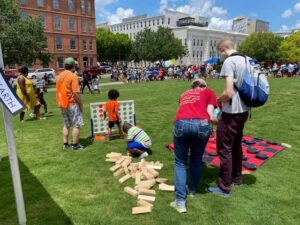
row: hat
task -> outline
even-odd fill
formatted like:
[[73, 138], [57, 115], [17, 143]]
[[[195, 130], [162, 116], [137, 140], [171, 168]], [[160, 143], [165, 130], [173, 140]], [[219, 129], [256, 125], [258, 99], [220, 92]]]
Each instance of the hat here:
[[73, 66], [75, 65], [75, 60], [71, 57], [69, 57], [64, 60], [64, 64], [70, 65]]
[[203, 85], [207, 86], [206, 81], [200, 78], [196, 79], [195, 78], [192, 82], [192, 86], [193, 85], [197, 82], [198, 82], [202, 85]]

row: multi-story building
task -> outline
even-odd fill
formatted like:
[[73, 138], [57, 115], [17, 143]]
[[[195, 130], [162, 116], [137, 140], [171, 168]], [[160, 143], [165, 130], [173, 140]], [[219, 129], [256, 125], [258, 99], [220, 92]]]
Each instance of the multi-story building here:
[[232, 27], [232, 31], [241, 33], [245, 33], [250, 34], [254, 32], [263, 31], [269, 31], [269, 22], [264, 21], [255, 19], [255, 20], [247, 18], [247, 17], [240, 16], [240, 17], [235, 18], [233, 21]]
[[[53, 68], [57, 71], [63, 69], [63, 62], [66, 57], [72, 57], [77, 60], [81, 68], [96, 65], [97, 61], [96, 41], [95, 10], [94, 0], [19, 0], [19, 5], [22, 17], [30, 16], [35, 17], [39, 17], [44, 27], [44, 33], [47, 38], [48, 46], [45, 50], [54, 56], [52, 61], [49, 66]], [[36, 68], [42, 67], [38, 59], [37, 61], [33, 63], [33, 67]]]
[[128, 35], [134, 41], [137, 33], [146, 28], [156, 31], [160, 26], [171, 28], [175, 36], [181, 40], [183, 45], [187, 47], [188, 52], [187, 56], [177, 60], [177, 64], [201, 64], [208, 59], [212, 57], [217, 57], [218, 55], [216, 47], [217, 43], [224, 37], [230, 37], [234, 39], [238, 45], [249, 35], [238, 33], [221, 31], [208, 28], [208, 19], [203, 17], [191, 17], [190, 15], [183, 13], [169, 10], [165, 10], [163, 15], [155, 17], [148, 18], [146, 14], [129, 18], [123, 19], [121, 23], [112, 25], [105, 23], [96, 25], [99, 27], [108, 29], [114, 33], [123, 33]]

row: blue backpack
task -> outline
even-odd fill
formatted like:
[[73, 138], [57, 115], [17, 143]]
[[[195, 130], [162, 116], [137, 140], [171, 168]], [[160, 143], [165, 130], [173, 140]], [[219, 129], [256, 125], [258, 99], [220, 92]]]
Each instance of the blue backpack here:
[[[239, 93], [239, 94], [241, 98], [248, 107], [259, 107], [263, 105], [267, 102], [269, 95], [269, 83], [266, 76], [264, 74], [260, 74], [249, 61], [245, 55], [238, 53], [233, 53], [233, 54], [229, 56], [236, 56], [238, 55], [244, 57], [246, 65], [243, 75], [241, 84], [238, 88], [236, 84], [234, 84], [234, 86]], [[250, 65], [248, 68], [248, 64]], [[249, 69], [250, 66], [250, 71]]]

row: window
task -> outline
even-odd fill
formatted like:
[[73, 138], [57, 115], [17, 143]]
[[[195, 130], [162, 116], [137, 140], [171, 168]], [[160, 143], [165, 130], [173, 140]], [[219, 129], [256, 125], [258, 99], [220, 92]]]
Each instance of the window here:
[[74, 17], [70, 17], [69, 20], [69, 30], [72, 32], [76, 31], [75, 30], [75, 18]]
[[44, 7], [44, 0], [37, 0], [37, 6], [40, 7]]
[[144, 21], [145, 27], [147, 27], [147, 21]]
[[75, 11], [75, 7], [74, 0], [68, 0], [68, 9], [70, 12], [74, 12]]
[[139, 28], [139, 23], [137, 21], [137, 28]]
[[215, 47], [217, 44], [215, 39], [214, 44]]
[[155, 24], [155, 20], [153, 20], [153, 27]]
[[94, 62], [93, 61], [93, 57], [90, 57], [90, 66], [93, 66]]
[[201, 46], [203, 46], [203, 40], [201, 40]]
[[130, 24], [130, 30], [132, 28], [132, 24]]
[[93, 51], [93, 39], [91, 37], [89, 40], [89, 50], [92, 51]]
[[164, 18], [162, 18], [162, 24], [164, 24]]
[[168, 24], [170, 24], [170, 18], [168, 18]]
[[196, 55], [198, 59], [199, 56], [199, 52], [197, 50], [197, 54]]
[[157, 25], [159, 25], [159, 19], [157, 19]]
[[58, 10], [59, 8], [59, 0], [53, 0], [53, 9]]
[[197, 46], [199, 46], [199, 40], [197, 40]]
[[122, 26], [120, 26], [120, 31], [122, 31]]
[[61, 69], [65, 68], [64, 67], [64, 61], [63, 57], [57, 57], [57, 66]]
[[27, 4], [29, 2], [26, 0], [19, 0], [19, 3], [23, 5]]
[[24, 18], [28, 17], [28, 13], [23, 11], [21, 13], [21, 19], [26, 19]]
[[202, 58], [203, 54], [202, 50], [201, 52], [200, 50], [200, 58]]
[[54, 20], [54, 24], [55, 30], [61, 30], [61, 21], [59, 16], [55, 16]]
[[85, 0], [81, 0], [81, 13], [84, 14], [85, 14]]
[[126, 28], [128, 31], [128, 25], [127, 23]]
[[87, 51], [87, 44], [86, 39], [83, 39], [82, 42], [82, 47], [83, 51]]
[[87, 11], [88, 15], [91, 15], [91, 2], [92, 1], [88, 0], [87, 5]]
[[[86, 22], [88, 23], [88, 32], [91, 33], [92, 32], [92, 28], [91, 21]], [[114, 27], [113, 29], [115, 29]]]
[[81, 26], [82, 32], [86, 32], [86, 22], [83, 18], [81, 21]]
[[135, 24], [134, 22], [133, 27], [135, 30]]
[[76, 46], [76, 38], [72, 37], [70, 40], [70, 49], [72, 50], [76, 50], [77, 49]]
[[193, 59], [195, 56], [195, 51], [193, 51]]
[[143, 23], [141, 21], [141, 29], [143, 27]]
[[150, 28], [151, 24], [151, 21], [148, 21], [148, 25]]
[[185, 44], [183, 45], [187, 46], [187, 39], [185, 39]]
[[56, 49], [63, 49], [62, 42], [62, 41], [61, 37], [56, 37], [55, 41], [56, 45]]
[[39, 18], [41, 23], [44, 29], [45, 27], [45, 15], [41, 13], [40, 15], [39, 13]]
[[193, 46], [195, 46], [195, 39], [193, 39]]
[[212, 46], [212, 40], [210, 40], [210, 46]]

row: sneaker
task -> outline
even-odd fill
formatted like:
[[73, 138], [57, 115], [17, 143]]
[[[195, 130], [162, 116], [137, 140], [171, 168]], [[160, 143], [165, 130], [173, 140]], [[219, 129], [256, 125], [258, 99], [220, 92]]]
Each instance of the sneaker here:
[[186, 207], [185, 206], [181, 206], [177, 205], [176, 201], [174, 201], [170, 203], [170, 206], [180, 213], [186, 213], [187, 211]]
[[73, 151], [74, 150], [83, 150], [84, 148], [84, 146], [78, 143], [76, 144], [72, 144]]
[[140, 159], [144, 158], [148, 156], [148, 153], [147, 152], [143, 152], [139, 157], [139, 159]]
[[208, 187], [206, 190], [207, 192], [222, 196], [227, 197], [231, 196], [230, 195], [230, 192], [228, 192], [228, 193], [224, 191], [218, 187]]
[[70, 147], [72, 147], [68, 144], [63, 144], [63, 149], [65, 150], [69, 148]]
[[153, 153], [153, 151], [149, 148], [147, 148], [146, 151], [148, 154], [148, 155], [152, 155]]
[[240, 183], [232, 182], [232, 186], [233, 185], [237, 187], [242, 187], [243, 185], [243, 183]]
[[195, 192], [191, 192], [189, 188], [187, 187], [189, 186], [186, 186], [187, 194], [189, 197], [194, 198], [195, 196]]

